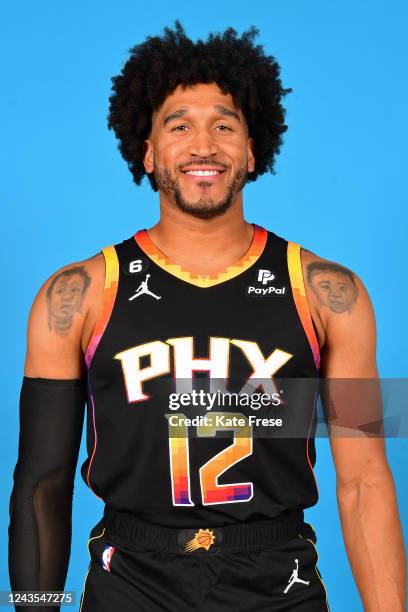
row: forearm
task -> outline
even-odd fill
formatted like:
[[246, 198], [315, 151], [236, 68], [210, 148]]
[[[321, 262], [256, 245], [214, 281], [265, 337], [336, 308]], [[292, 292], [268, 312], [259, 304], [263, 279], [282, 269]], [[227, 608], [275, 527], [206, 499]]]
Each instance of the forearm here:
[[63, 591], [66, 578], [70, 553], [73, 486], [82, 430], [85, 397], [83, 381], [79, 379], [59, 380], [24, 377], [20, 398], [20, 425], [18, 458], [13, 477], [13, 488], [10, 500], [9, 549], [9, 571], [12, 590], [53, 591]]
[[353, 574], [366, 612], [406, 612], [406, 559], [394, 485], [392, 474], [387, 467], [367, 476], [357, 483], [337, 487], [337, 496], [344, 541]]
[[[72, 496], [73, 488], [71, 470], [58, 470], [36, 483], [29, 475], [25, 475], [26, 467], [16, 464], [15, 481], [10, 501], [9, 548], [9, 565], [10, 583], [12, 590], [49, 591], [62, 591], [65, 584], [70, 554], [71, 536]], [[56, 608], [41, 607], [37, 610], [56, 610]], [[17, 612], [26, 608], [16, 606]]]

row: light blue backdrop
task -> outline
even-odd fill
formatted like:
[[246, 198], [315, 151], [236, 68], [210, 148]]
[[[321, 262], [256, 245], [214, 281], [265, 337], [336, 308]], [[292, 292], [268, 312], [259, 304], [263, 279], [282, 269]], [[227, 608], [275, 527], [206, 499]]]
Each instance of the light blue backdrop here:
[[[364, 281], [372, 298], [378, 323], [378, 365], [382, 377], [407, 377], [406, 276], [407, 195], [406, 162], [407, 125], [406, 40], [407, 7], [400, 1], [346, 0], [334, 3], [307, 0], [199, 3], [181, 0], [173, 7], [165, 1], [72, 2], [26, 2], [4, 3], [0, 14], [1, 110], [1, 177], [3, 289], [2, 309], [3, 335], [1, 372], [3, 423], [0, 435], [1, 451], [0, 589], [8, 589], [7, 556], [8, 504], [18, 439], [18, 398], [24, 364], [26, 323], [30, 306], [39, 287], [59, 266], [91, 256], [102, 247], [122, 240], [138, 229], [151, 226], [158, 218], [158, 199], [146, 183], [137, 189], [117, 150], [114, 135], [105, 128], [111, 76], [118, 73], [130, 46], [180, 19], [192, 39], [233, 26], [240, 33], [253, 24], [261, 29], [258, 41], [281, 62], [283, 83], [295, 91], [286, 98], [288, 130], [276, 168], [277, 174], [264, 176], [244, 190], [245, 216], [327, 258], [351, 267]], [[318, 532], [319, 563], [333, 612], [362, 609], [344, 549], [336, 504], [334, 472], [328, 440], [318, 440], [316, 474], [320, 492], [320, 503], [305, 514]], [[77, 590], [78, 602], [89, 559], [86, 545], [90, 529], [101, 517], [102, 505], [77, 476], [74, 503], [72, 552], [66, 588]], [[388, 457], [395, 479], [405, 534], [408, 526], [407, 467], [408, 440], [388, 440]], [[85, 447], [81, 446], [80, 464], [85, 458]]]

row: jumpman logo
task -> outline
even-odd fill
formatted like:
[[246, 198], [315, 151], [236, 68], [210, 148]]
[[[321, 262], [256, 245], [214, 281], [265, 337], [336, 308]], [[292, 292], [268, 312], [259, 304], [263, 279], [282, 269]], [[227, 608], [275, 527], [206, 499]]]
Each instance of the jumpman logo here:
[[151, 292], [147, 287], [148, 279], [150, 276], [150, 274], [146, 274], [146, 277], [144, 281], [142, 281], [136, 291], [135, 295], [129, 298], [129, 302], [130, 301], [138, 297], [143, 294], [147, 294], [150, 295], [156, 299], [161, 299], [161, 296], [158, 296]]
[[287, 586], [283, 592], [286, 594], [292, 585], [296, 582], [302, 583], [308, 585], [310, 581], [301, 580], [303, 579], [298, 578], [298, 569], [299, 571], [298, 559], [295, 559], [296, 567], [293, 571], [288, 582]]

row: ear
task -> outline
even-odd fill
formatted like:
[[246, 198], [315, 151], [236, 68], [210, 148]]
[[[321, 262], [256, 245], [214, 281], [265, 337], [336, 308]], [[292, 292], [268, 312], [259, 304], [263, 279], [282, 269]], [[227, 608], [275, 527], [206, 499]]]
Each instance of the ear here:
[[248, 172], [250, 173], [254, 171], [255, 165], [255, 159], [254, 155], [253, 150], [254, 143], [253, 138], [248, 138], [247, 143], [247, 148], [248, 168]]
[[154, 164], [153, 166], [154, 156], [154, 150], [153, 143], [150, 139], [146, 139], [145, 141], [144, 139], [144, 155], [143, 162], [145, 169], [146, 173], [149, 174], [153, 172]]

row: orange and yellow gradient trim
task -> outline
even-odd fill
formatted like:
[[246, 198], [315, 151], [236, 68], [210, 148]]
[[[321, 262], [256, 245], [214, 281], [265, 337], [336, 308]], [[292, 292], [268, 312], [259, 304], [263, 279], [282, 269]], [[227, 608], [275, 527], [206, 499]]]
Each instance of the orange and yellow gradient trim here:
[[167, 256], [163, 254], [153, 242], [145, 229], [140, 230], [134, 234], [134, 239], [145, 254], [164, 270], [182, 280], [202, 288], [207, 288], [231, 279], [243, 272], [254, 264], [262, 253], [265, 247], [267, 239], [267, 230], [260, 226], [254, 224], [254, 235], [250, 246], [246, 253], [237, 261], [226, 268], [225, 269], [211, 275], [200, 275], [190, 271], [170, 260]]
[[320, 363], [320, 351], [318, 342], [314, 328], [305, 289], [301, 260], [300, 245], [289, 241], [287, 254], [289, 275], [294, 299], [296, 307], [311, 348], [316, 368], [319, 369]]
[[326, 607], [329, 612], [330, 612], [330, 610], [328, 602], [328, 596], [326, 587], [324, 583], [321, 575], [317, 567], [317, 564], [319, 560], [319, 556], [317, 548], [315, 544], [312, 540], [308, 538], [304, 538], [300, 533], [299, 536], [301, 539], [305, 539], [307, 540], [313, 545], [316, 555], [315, 571], [317, 576], [322, 584], [325, 592], [326, 602]]
[[101, 538], [104, 534], [105, 533], [105, 529], [104, 527], [102, 533], [89, 539], [87, 545], [88, 550], [88, 554], [90, 559], [87, 572], [85, 576], [84, 582], [84, 586], [80, 601], [80, 605], [79, 612], [82, 612], [83, 603], [85, 595], [85, 591], [87, 582], [87, 580], [91, 567], [92, 562], [89, 545], [90, 546], [91, 541]]
[[85, 361], [88, 369], [89, 369], [93, 356], [104, 332], [107, 324], [111, 315], [118, 287], [119, 269], [119, 264], [116, 251], [113, 245], [101, 249], [105, 259], [105, 280], [101, 306], [94, 329], [85, 354]]

